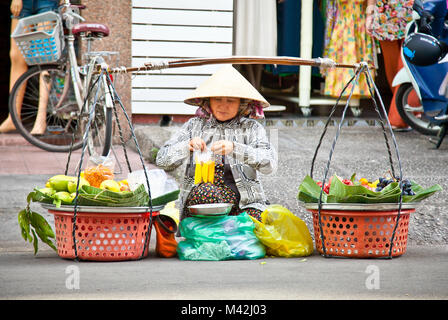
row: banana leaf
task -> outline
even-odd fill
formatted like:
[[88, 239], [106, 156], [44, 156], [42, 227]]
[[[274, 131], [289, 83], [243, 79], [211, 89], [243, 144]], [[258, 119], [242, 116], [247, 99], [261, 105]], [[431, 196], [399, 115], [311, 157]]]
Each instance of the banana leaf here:
[[153, 206], [157, 206], [169, 203], [170, 202], [177, 200], [180, 192], [180, 190], [176, 190], [168, 193], [152, 199], [152, 204]]
[[[149, 196], [143, 184], [141, 184], [133, 191], [129, 191], [115, 192], [98, 188], [92, 186], [84, 185], [79, 189], [77, 201], [77, 205], [82, 206], [95, 206], [118, 207], [145, 207], [149, 205]], [[180, 190], [176, 190], [153, 199], [152, 200], [152, 205], [157, 206], [165, 204], [175, 200], [179, 197]], [[36, 187], [30, 195], [32, 200], [38, 202], [53, 204], [55, 200], [55, 198], [42, 192]], [[70, 203], [64, 203], [65, 204], [74, 204], [74, 202]]]
[[77, 201], [77, 204], [83, 206], [95, 206], [118, 207], [136, 207], [145, 206], [148, 201], [148, 197], [144, 195], [134, 198], [130, 201], [119, 201], [108, 198], [101, 198], [97, 199], [88, 197], [84, 194], [80, 194]]
[[[361, 185], [345, 185], [335, 174], [332, 179], [328, 195], [322, 197], [322, 203], [398, 203], [400, 199], [401, 190], [398, 182], [391, 183], [378, 192], [369, 189]], [[310, 176], [306, 176], [299, 187], [298, 199], [303, 202], [308, 203], [318, 203], [321, 189], [317, 183]], [[411, 181], [412, 189], [416, 195], [412, 196], [403, 195], [402, 202], [418, 202], [423, 200], [434, 194], [436, 192], [442, 190], [441, 186], [437, 184], [425, 189], [423, 187], [412, 181]]]
[[388, 203], [390, 202], [395, 203], [399, 202], [401, 191], [398, 182], [391, 183], [379, 192], [373, 191], [361, 185], [346, 185], [338, 178], [334, 176], [331, 183], [328, 197], [327, 198], [327, 203]]
[[139, 194], [140, 193], [145, 192], [143, 185], [140, 185], [134, 192], [130, 191], [115, 192], [113, 191], [98, 188], [91, 186], [83, 185], [81, 188], [80, 193], [84, 194], [95, 195], [101, 194], [105, 197], [109, 197], [113, 199], [124, 199], [133, 197], [135, 194]]
[[109, 190], [105, 190], [98, 188], [90, 186], [83, 186], [81, 191], [78, 196], [77, 203], [78, 205], [91, 206], [102, 206], [125, 207], [132, 207], [141, 206], [148, 202], [148, 195], [143, 185], [140, 185], [137, 189], [132, 192], [114, 192]]
[[424, 188], [413, 181], [411, 181], [411, 186], [412, 190], [416, 193], [412, 196], [406, 196], [408, 195], [403, 196], [403, 202], [418, 202], [423, 200], [429, 197], [435, 193], [435, 192], [443, 190], [441, 186], [437, 184], [425, 189]]
[[53, 197], [50, 196], [38, 190], [38, 188], [34, 188], [34, 191], [31, 196], [32, 196], [32, 201], [35, 202], [39, 202], [52, 204], [54, 200]]
[[[298, 198], [301, 201], [305, 203], [318, 203], [319, 201], [321, 191], [321, 187], [308, 175], [307, 175], [299, 187]], [[325, 192], [323, 192], [322, 197], [322, 203], [325, 203], [326, 201], [327, 196]]]

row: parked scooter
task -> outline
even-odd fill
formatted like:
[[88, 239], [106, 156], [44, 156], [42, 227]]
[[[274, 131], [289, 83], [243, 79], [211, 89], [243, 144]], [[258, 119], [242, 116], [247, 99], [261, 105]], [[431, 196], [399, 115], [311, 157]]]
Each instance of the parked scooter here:
[[[423, 134], [437, 137], [436, 148], [440, 146], [445, 134], [448, 123], [447, 115], [448, 97], [438, 92], [443, 80], [448, 72], [448, 60], [442, 58], [446, 55], [448, 38], [448, 9], [446, 0], [439, 0], [425, 1], [415, 0], [413, 7], [413, 21], [408, 24], [401, 54], [404, 67], [396, 75], [393, 82], [394, 87], [399, 85], [396, 96], [396, 104], [398, 112], [406, 123], [417, 131]], [[409, 103], [410, 97], [414, 91], [420, 100], [420, 105], [416, 106]]]

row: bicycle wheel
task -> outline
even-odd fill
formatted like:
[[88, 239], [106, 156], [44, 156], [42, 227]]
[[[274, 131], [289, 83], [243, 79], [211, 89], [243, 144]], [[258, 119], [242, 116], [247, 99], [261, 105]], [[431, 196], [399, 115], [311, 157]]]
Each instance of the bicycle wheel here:
[[105, 78], [104, 74], [99, 79], [98, 76], [92, 77], [92, 79], [87, 87], [87, 101], [88, 107], [86, 113], [82, 115], [82, 126], [84, 133], [86, 130], [91, 108], [95, 107], [93, 120], [90, 125], [87, 143], [87, 150], [91, 156], [108, 156], [112, 145], [113, 127], [113, 115], [112, 102]]
[[410, 95], [414, 90], [412, 84], [408, 83], [404, 83], [398, 88], [396, 96], [396, 104], [397, 110], [400, 115], [405, 122], [414, 129], [419, 132], [425, 135], [435, 136], [440, 132], [440, 127], [433, 124], [428, 120], [424, 116], [424, 112], [423, 107], [421, 104], [418, 106], [411, 106], [409, 103], [409, 99]]
[[27, 141], [36, 146], [47, 151], [54, 152], [69, 152], [74, 133], [74, 139], [73, 150], [80, 148], [82, 145], [82, 133], [77, 126], [80, 112], [74, 94], [69, 72], [67, 66], [53, 65], [39, 65], [31, 68], [20, 77], [15, 84], [9, 97], [9, 111], [16, 128]]

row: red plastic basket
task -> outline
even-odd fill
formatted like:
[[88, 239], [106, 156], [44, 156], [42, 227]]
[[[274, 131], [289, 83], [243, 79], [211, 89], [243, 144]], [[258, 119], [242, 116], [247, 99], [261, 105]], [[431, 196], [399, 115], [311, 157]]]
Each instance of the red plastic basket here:
[[[76, 218], [75, 235], [77, 246], [77, 258], [81, 260], [108, 261], [136, 260], [142, 257], [147, 231], [149, 224], [149, 212], [135, 213], [77, 212]], [[73, 220], [74, 212], [57, 211], [49, 209], [48, 212], [54, 215], [55, 230], [58, 255], [63, 258], [72, 259], [76, 258], [75, 253], [73, 239]], [[148, 256], [148, 246], [147, 244], [143, 257]], [[160, 213], [157, 211], [153, 211], [153, 218]]]
[[[380, 211], [365, 211], [335, 210], [321, 209], [321, 220], [325, 243], [326, 254], [330, 256], [350, 257], [359, 258], [369, 258], [388, 257], [390, 252], [391, 240], [397, 221], [398, 210]], [[400, 213], [399, 222], [397, 226], [392, 244], [392, 249], [391, 256], [400, 256], [406, 252], [409, 221], [410, 213], [415, 211], [415, 209], [402, 209]], [[317, 209], [306, 209], [313, 213], [313, 225], [316, 249], [322, 254], [324, 254], [322, 243], [319, 221]]]

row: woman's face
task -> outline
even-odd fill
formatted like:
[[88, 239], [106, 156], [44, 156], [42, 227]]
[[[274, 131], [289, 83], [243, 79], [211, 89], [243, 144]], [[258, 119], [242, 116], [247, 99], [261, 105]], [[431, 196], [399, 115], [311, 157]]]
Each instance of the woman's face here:
[[228, 97], [210, 97], [210, 107], [213, 115], [217, 120], [222, 121], [226, 121], [231, 119], [235, 117], [238, 113], [239, 108], [240, 104], [240, 98]]

